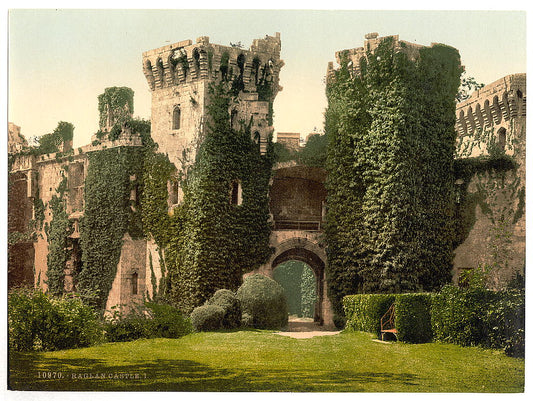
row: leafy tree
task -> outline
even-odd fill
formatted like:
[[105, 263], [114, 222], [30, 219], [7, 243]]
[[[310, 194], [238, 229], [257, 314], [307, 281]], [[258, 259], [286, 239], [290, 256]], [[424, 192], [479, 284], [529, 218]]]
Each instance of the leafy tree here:
[[54, 153], [59, 151], [59, 146], [66, 141], [73, 140], [74, 125], [68, 122], [60, 121], [57, 126], [52, 133], [46, 134], [38, 138], [37, 139], [38, 143], [37, 154], [45, 154]]
[[467, 77], [464, 70], [461, 76], [461, 83], [458, 92], [456, 96], [456, 101], [461, 102], [467, 100], [471, 96], [473, 92], [478, 90], [484, 87], [484, 83], [478, 83], [474, 77]]
[[327, 150], [327, 143], [328, 139], [326, 135], [314, 135], [309, 138], [307, 142], [303, 148], [300, 152], [299, 157], [301, 163], [308, 166], [313, 167], [325, 167]]

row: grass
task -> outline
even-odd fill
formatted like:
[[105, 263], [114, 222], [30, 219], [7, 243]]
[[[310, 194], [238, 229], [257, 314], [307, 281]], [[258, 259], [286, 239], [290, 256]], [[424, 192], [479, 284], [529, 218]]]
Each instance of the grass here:
[[472, 347], [466, 348], [453, 345], [432, 343], [415, 345], [400, 343], [381, 343], [372, 341], [372, 334], [359, 332], [297, 340], [277, 335], [270, 331], [248, 331], [197, 333], [178, 339], [161, 339], [141, 340], [125, 343], [108, 343], [88, 348], [52, 352], [10, 353], [9, 380], [10, 388], [16, 390], [194, 391], [231, 391], [352, 392], [524, 392], [524, 360], [507, 357], [502, 352]]

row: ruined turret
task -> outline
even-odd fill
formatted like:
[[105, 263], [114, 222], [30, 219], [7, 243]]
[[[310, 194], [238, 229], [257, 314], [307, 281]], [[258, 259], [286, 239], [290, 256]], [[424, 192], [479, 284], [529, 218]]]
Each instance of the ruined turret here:
[[152, 94], [151, 134], [153, 139], [159, 144], [159, 150], [168, 154], [171, 161], [177, 165], [186, 151], [192, 159], [204, 133], [208, 84], [223, 80], [233, 89], [234, 99], [228, 111], [233, 127], [238, 129], [240, 123], [251, 124], [251, 135], [260, 145], [261, 152], [265, 152], [268, 139], [273, 130], [271, 120], [271, 106], [278, 92], [282, 89], [279, 85], [279, 73], [284, 63], [280, 58], [281, 46], [280, 33], [276, 35], [254, 40], [249, 50], [242, 49], [239, 45], [225, 46], [210, 43], [207, 36], [199, 37], [194, 44], [191, 40], [182, 41], [143, 53], [143, 71]]

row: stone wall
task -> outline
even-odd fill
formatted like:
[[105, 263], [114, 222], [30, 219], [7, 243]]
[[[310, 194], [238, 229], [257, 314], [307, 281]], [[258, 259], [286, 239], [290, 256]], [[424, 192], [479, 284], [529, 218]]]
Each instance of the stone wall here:
[[457, 105], [457, 120], [456, 127], [458, 134], [457, 157], [462, 158], [477, 157], [488, 158], [503, 154], [511, 157], [516, 163], [516, 169], [504, 172], [492, 170], [477, 173], [469, 182], [457, 182], [458, 185], [466, 185], [466, 192], [461, 202], [468, 202], [472, 223], [466, 240], [455, 249], [454, 270], [454, 281], [458, 283], [459, 277], [463, 271], [479, 267], [490, 270], [490, 285], [494, 288], [502, 288], [518, 272], [524, 275], [525, 263], [525, 196], [526, 96], [526, 74], [517, 74], [505, 77], [477, 91], [469, 99]]
[[117, 267], [117, 272], [107, 299], [106, 311], [110, 311], [119, 306], [125, 314], [137, 305], [141, 305], [146, 294], [146, 240], [134, 240], [127, 234], [125, 234], [119, 263]]
[[[367, 52], [374, 52], [381, 42], [385, 39], [391, 38], [392, 40], [395, 51], [400, 51], [406, 53], [409, 59], [412, 60], [416, 59], [419, 53], [419, 49], [423, 48], [423, 45], [416, 44], [405, 41], [399, 39], [399, 35], [395, 35], [379, 37], [378, 33], [374, 32], [365, 35], [364, 47], [341, 50], [335, 53], [336, 62], [340, 65], [343, 57], [347, 57], [348, 67], [350, 71], [353, 75], [358, 75], [361, 71], [361, 63], [366, 61]], [[326, 78], [330, 79], [333, 77], [335, 69], [333, 62], [328, 63]]]
[[302, 166], [296, 166], [277, 169], [274, 173], [270, 190], [270, 210], [273, 216], [275, 228], [304, 228], [306, 223], [318, 223], [315, 228], [320, 230], [320, 224], [323, 220], [325, 211], [326, 191], [324, 184], [326, 174], [325, 170], [319, 168]]

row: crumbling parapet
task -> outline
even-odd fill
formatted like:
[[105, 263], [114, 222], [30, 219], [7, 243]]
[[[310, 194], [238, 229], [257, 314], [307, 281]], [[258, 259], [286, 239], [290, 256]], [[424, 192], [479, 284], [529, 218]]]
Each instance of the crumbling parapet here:
[[184, 152], [188, 153], [188, 159], [193, 160], [197, 149], [203, 138], [205, 130], [205, 120], [209, 83], [224, 81], [231, 87], [235, 95], [229, 111], [233, 125], [242, 122], [250, 124], [252, 139], [260, 141], [261, 152], [265, 152], [268, 139], [273, 131], [269, 117], [271, 105], [281, 88], [279, 84], [279, 74], [284, 62], [280, 59], [281, 45], [280, 34], [254, 40], [248, 51], [236, 45], [228, 46], [212, 44], [207, 36], [199, 37], [194, 44], [190, 39], [148, 51], [143, 53], [143, 71], [152, 94], [152, 138], [158, 143], [160, 152], [168, 154], [170, 160], [179, 168], [184, 162]]
[[[337, 51], [335, 54], [336, 63], [340, 65], [342, 61], [343, 57], [347, 57], [348, 67], [352, 75], [358, 75], [361, 71], [361, 66], [365, 61], [368, 53], [374, 53], [374, 52], [383, 40], [391, 38], [393, 42], [393, 47], [395, 52], [405, 52], [411, 61], [418, 58], [419, 50], [425, 46], [405, 41], [399, 39], [399, 35], [394, 35], [379, 37], [377, 32], [365, 34], [364, 46], [360, 47]], [[328, 81], [332, 79], [336, 69], [333, 62], [329, 62], [328, 64], [326, 77]]]
[[25, 138], [21, 133], [21, 128], [13, 123], [9, 122], [8, 125], [8, 153], [10, 154], [17, 153], [23, 150], [28, 144]]

